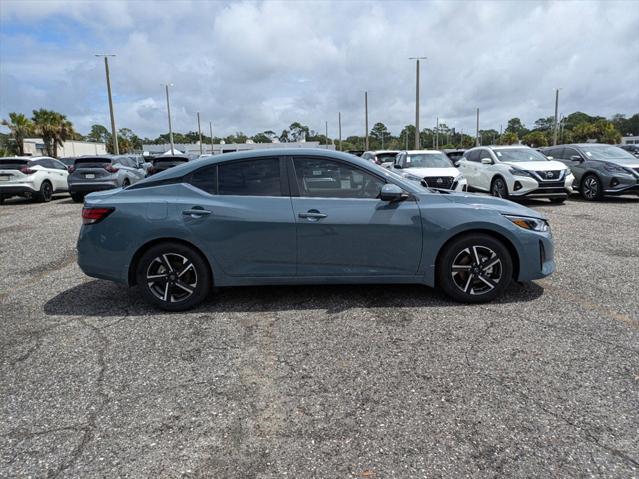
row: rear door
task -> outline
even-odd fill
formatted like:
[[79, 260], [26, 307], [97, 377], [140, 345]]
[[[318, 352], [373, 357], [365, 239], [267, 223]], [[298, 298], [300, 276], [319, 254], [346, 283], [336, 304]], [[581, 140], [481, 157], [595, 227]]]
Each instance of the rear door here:
[[[479, 160], [477, 163], [477, 172], [476, 179], [477, 187], [485, 191], [490, 190], [492, 179], [495, 172], [494, 162], [495, 161], [490, 151], [486, 148], [481, 148], [479, 155]], [[490, 160], [491, 164], [485, 164], [481, 162], [486, 159]]]
[[52, 182], [55, 191], [65, 191], [68, 189], [67, 180], [68, 172], [66, 166], [61, 162], [57, 160], [51, 158], [49, 159], [45, 159], [46, 163], [43, 164], [47, 169], [48, 175]]
[[369, 172], [346, 162], [335, 159], [306, 157], [296, 157], [289, 160], [289, 180], [291, 184], [293, 209], [297, 226], [298, 276], [392, 276], [416, 274], [420, 261], [422, 246], [422, 228], [420, 212], [416, 201], [411, 199], [391, 204], [378, 199], [380, 190], [385, 181]]
[[472, 150], [465, 153], [464, 157], [460, 160], [459, 164], [459, 168], [467, 179], [469, 186], [473, 188], [478, 188], [478, 174], [477, 163], [479, 160], [479, 150]]
[[296, 229], [286, 177], [284, 173], [283, 160], [274, 157], [231, 161], [204, 167], [195, 171], [187, 181], [190, 185], [179, 199], [180, 216], [186, 228], [198, 239], [227, 275], [239, 277], [294, 277], [296, 270]]

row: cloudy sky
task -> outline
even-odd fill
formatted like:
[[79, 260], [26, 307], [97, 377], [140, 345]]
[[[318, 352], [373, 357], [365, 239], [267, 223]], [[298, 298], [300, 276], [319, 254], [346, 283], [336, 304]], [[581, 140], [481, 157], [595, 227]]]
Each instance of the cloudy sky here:
[[396, 134], [414, 119], [415, 65], [407, 57], [419, 55], [429, 57], [422, 66], [421, 127], [433, 126], [437, 115], [449, 125], [467, 131], [474, 129], [475, 107], [481, 109], [481, 128], [497, 128], [515, 115], [530, 125], [539, 117], [553, 115], [555, 87], [560, 87], [560, 112], [580, 111], [602, 115], [639, 113], [639, 2], [529, 2], [517, 1], [487, 2], [311, 2], [101, 1], [97, 2], [0, 0], [0, 119], [12, 111], [29, 112], [43, 106], [66, 113], [80, 132], [85, 134], [93, 123], [109, 124], [103, 63], [94, 53], [116, 53], [110, 64], [118, 127], [130, 127], [140, 136], [154, 137], [168, 130], [163, 83], [173, 83], [171, 102], [175, 131], [197, 130], [196, 111], [206, 123], [213, 121], [214, 134], [221, 136], [239, 131], [251, 134], [268, 129], [280, 131], [296, 120], [322, 132], [327, 119], [331, 136], [337, 135], [337, 113], [342, 111], [343, 135], [364, 134], [363, 91], [369, 91], [369, 125], [381, 120]]

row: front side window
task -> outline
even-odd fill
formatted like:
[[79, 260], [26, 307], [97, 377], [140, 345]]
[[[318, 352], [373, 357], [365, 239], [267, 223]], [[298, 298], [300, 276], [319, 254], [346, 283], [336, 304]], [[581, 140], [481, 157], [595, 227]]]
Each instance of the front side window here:
[[378, 197], [381, 189], [385, 182], [371, 174], [348, 164], [326, 159], [299, 158], [294, 160], [296, 178], [299, 189], [300, 197], [346, 198], [372, 199]]
[[272, 159], [265, 159], [242, 161], [236, 161], [225, 163], [218, 165], [218, 194], [223, 195], [262, 196], [282, 196], [280, 168], [280, 161], [277, 157]]

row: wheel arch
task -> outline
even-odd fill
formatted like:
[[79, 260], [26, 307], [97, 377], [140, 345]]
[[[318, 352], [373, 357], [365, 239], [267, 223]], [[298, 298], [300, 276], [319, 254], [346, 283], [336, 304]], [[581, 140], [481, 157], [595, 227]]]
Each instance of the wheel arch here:
[[213, 269], [207, 255], [196, 245], [188, 241], [179, 238], [171, 237], [162, 237], [160, 238], [156, 238], [145, 243], [138, 248], [134, 254], [128, 268], [127, 278], [129, 286], [133, 286], [137, 284], [136, 275], [136, 271], [139, 261], [144, 253], [150, 248], [162, 243], [178, 243], [190, 248], [200, 254], [207, 264], [212, 284], [214, 284], [214, 278]]
[[463, 236], [466, 236], [476, 234], [482, 234], [490, 236], [504, 244], [510, 255], [513, 263], [513, 278], [515, 281], [519, 278], [520, 268], [520, 260], [518, 250], [510, 239], [504, 235], [493, 230], [480, 228], [469, 229], [457, 233], [446, 240], [439, 249], [435, 261], [435, 273], [434, 277], [437, 278], [438, 276], [440, 264], [440, 259], [443, 253], [449, 244]]

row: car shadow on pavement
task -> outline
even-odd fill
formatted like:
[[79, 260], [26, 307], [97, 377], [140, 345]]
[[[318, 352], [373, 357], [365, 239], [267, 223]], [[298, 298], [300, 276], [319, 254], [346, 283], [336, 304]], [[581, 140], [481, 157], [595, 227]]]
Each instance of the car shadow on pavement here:
[[[463, 307], [468, 305], [451, 301], [439, 290], [420, 285], [393, 285], [347, 285], [261, 286], [219, 288], [209, 299], [191, 312], [270, 312], [320, 309], [332, 314], [355, 308], [364, 308], [368, 309], [396, 307]], [[137, 288], [129, 288], [106, 281], [92, 280], [62, 292], [44, 304], [44, 312], [48, 315], [67, 315], [107, 317], [111, 316], [156, 314], [176, 314], [161, 311], [144, 302]], [[513, 303], [533, 301], [541, 296], [544, 290], [540, 285], [533, 282], [513, 283], [502, 297], [491, 304]]]

